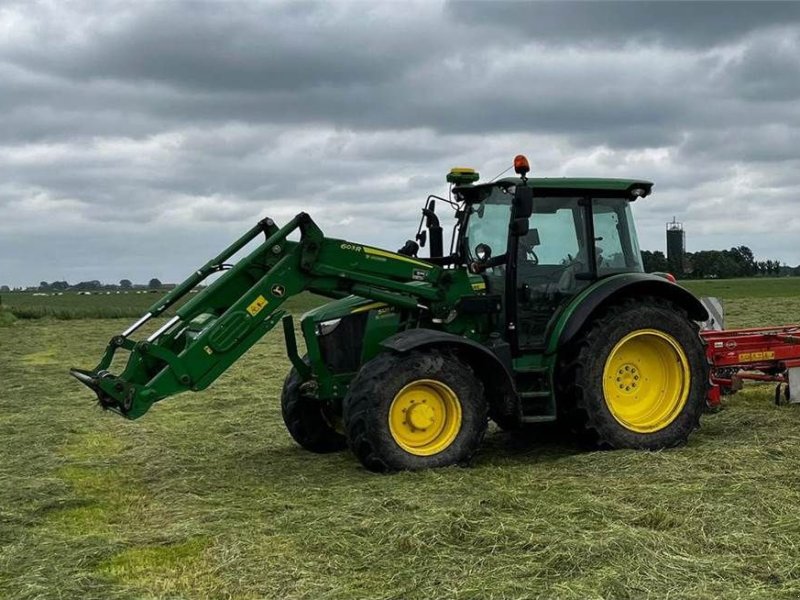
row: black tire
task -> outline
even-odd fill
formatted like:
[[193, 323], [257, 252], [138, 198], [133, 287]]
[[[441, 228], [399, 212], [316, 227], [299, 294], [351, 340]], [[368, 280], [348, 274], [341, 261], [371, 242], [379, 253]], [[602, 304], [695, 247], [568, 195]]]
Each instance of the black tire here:
[[[566, 351], [558, 377], [559, 404], [572, 429], [584, 444], [601, 449], [633, 448], [654, 450], [682, 445], [699, 425], [700, 416], [705, 410], [709, 384], [709, 367], [698, 325], [690, 320], [682, 308], [664, 300], [651, 297], [630, 298], [605, 309]], [[618, 342], [633, 332], [648, 329], [665, 333], [678, 343], [687, 358], [689, 379], [688, 399], [669, 423], [658, 429], [644, 433], [625, 425], [612, 414], [603, 392], [603, 377], [606, 360]]]
[[345, 436], [332, 426], [329, 418], [325, 415], [322, 404], [318, 400], [303, 395], [300, 388], [302, 382], [297, 370], [293, 367], [289, 372], [284, 383], [281, 399], [281, 409], [284, 422], [292, 438], [303, 448], [315, 453], [329, 453], [344, 450], [347, 446]]
[[[475, 375], [471, 367], [451, 353], [434, 350], [425, 350], [401, 355], [390, 353], [381, 354], [363, 365], [351, 384], [344, 402], [343, 417], [348, 445], [362, 464], [371, 471], [419, 470], [457, 464], [467, 465], [478, 449], [488, 426], [488, 406], [481, 381]], [[417, 380], [431, 380], [443, 384], [454, 393], [461, 412], [460, 426], [448, 446], [434, 454], [423, 456], [410, 452], [403, 448], [393, 435], [389, 423], [390, 408], [399, 392]]]

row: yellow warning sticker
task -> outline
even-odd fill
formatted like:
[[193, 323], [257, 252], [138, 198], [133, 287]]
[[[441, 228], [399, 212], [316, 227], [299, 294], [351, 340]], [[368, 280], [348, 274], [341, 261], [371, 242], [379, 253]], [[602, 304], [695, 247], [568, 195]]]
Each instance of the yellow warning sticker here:
[[268, 303], [267, 299], [263, 295], [259, 295], [246, 309], [248, 313], [252, 316], [256, 316]]
[[741, 362], [754, 361], [771, 360], [775, 358], [775, 351], [765, 351], [763, 352], [752, 352], [740, 353], [738, 360]]

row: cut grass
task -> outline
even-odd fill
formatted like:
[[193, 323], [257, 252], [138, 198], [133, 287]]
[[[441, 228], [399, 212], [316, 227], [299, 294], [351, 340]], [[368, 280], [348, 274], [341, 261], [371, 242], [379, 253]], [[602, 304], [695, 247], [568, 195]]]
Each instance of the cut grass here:
[[[383, 476], [366, 473], [349, 453], [315, 456], [296, 447], [282, 426], [278, 398], [287, 364], [280, 333], [272, 332], [207, 391], [166, 400], [133, 424], [93, 407], [88, 391], [66, 375], [69, 366], [93, 366], [110, 336], [128, 324], [128, 320], [35, 321], [0, 330], [0, 598], [473, 598], [800, 598], [800, 518], [797, 513], [800, 465], [800, 406], [773, 406], [770, 386], [752, 386], [725, 401], [725, 411], [704, 417], [703, 427], [685, 448], [661, 452], [582, 452], [550, 430], [537, 430], [525, 439], [491, 430], [473, 467]], [[738, 325], [797, 320], [798, 301], [788, 297], [777, 302], [741, 299], [727, 302]]]
[[15, 315], [11, 311], [11, 310], [4, 307], [0, 306], [0, 327], [6, 327], [11, 325], [16, 319]]

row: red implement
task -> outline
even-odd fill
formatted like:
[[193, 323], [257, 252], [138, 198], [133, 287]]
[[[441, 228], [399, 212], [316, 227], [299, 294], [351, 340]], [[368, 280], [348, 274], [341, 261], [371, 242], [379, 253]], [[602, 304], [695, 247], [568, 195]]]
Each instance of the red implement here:
[[[800, 369], [800, 325], [777, 327], [714, 331], [708, 330], [701, 333], [707, 344], [707, 356], [711, 365], [711, 381], [713, 385], [708, 397], [708, 404], [713, 407], [719, 405], [719, 400], [722, 390], [737, 391], [746, 379], [760, 381], [776, 382], [779, 386], [776, 390], [776, 401], [780, 400], [781, 385], [785, 385], [784, 391], [786, 399], [790, 400], [789, 382], [795, 375], [790, 376], [794, 369]], [[800, 390], [791, 390], [797, 395]]]

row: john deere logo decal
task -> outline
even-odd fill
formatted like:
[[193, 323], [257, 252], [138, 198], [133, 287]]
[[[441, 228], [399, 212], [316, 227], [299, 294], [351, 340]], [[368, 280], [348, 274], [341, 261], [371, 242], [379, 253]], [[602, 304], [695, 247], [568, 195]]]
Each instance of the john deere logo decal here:
[[282, 298], [285, 294], [285, 287], [279, 284], [274, 284], [271, 289], [271, 292], [274, 296], [278, 298]]

